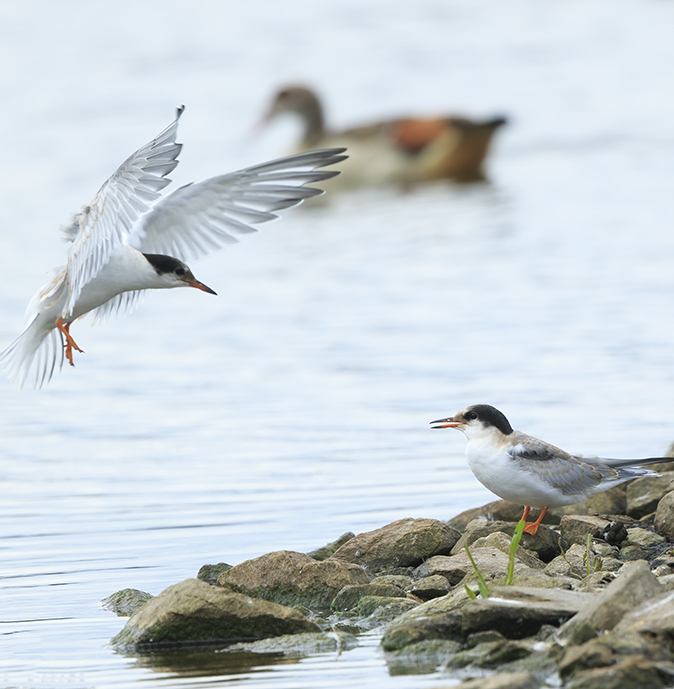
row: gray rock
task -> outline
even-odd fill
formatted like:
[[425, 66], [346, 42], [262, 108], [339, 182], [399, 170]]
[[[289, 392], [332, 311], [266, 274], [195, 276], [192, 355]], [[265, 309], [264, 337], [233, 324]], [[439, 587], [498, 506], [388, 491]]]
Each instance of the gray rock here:
[[385, 658], [388, 670], [390, 676], [431, 674], [436, 672], [450, 654], [461, 650], [461, 644], [455, 641], [435, 639], [420, 642], [406, 647], [397, 651], [387, 652]]
[[423, 601], [425, 601], [446, 595], [451, 590], [451, 586], [446, 578], [440, 575], [432, 575], [432, 576], [421, 578], [409, 587], [407, 591]]
[[621, 569], [624, 563], [616, 558], [608, 557], [602, 559], [602, 570], [610, 572], [616, 572]]
[[598, 667], [603, 667], [611, 665], [615, 662], [615, 657], [611, 649], [605, 644], [601, 643], [596, 639], [592, 639], [580, 646], [571, 646], [566, 649], [559, 663], [559, 673], [561, 678], [565, 680], [581, 671]]
[[626, 492], [627, 502], [626, 515], [639, 519], [655, 511], [660, 500], [668, 493], [674, 490], [674, 475], [670, 472], [662, 476], [649, 476], [641, 478], [628, 482]]
[[388, 651], [398, 650], [410, 645], [429, 640], [461, 640], [461, 607], [467, 604], [470, 600], [463, 587], [456, 589], [446, 596], [434, 599], [422, 604], [405, 614], [390, 627], [386, 631], [381, 642], [384, 649]]
[[321, 632], [317, 633], [302, 633], [271, 638], [250, 642], [240, 642], [226, 647], [220, 652], [233, 653], [257, 653], [261, 654], [274, 653], [292, 654], [292, 656], [322, 653], [338, 650], [341, 646], [339, 640], [335, 636]]
[[430, 640], [449, 640], [460, 641], [462, 637], [461, 624], [461, 615], [457, 612], [439, 614], [428, 618], [408, 619], [395, 624], [388, 628], [382, 638], [381, 644], [385, 651], [396, 651], [412, 644]]
[[627, 528], [628, 539], [634, 544], [641, 546], [645, 548], [650, 548], [666, 542], [666, 539], [662, 536], [648, 529], [637, 527]]
[[[474, 570], [466, 552], [465, 551], [451, 556], [444, 556], [440, 555], [430, 558], [415, 570], [415, 576], [420, 577], [439, 575], [444, 576], [452, 586], [462, 581], [466, 575], [473, 575]], [[477, 566], [487, 581], [504, 577], [507, 571], [508, 561], [508, 556], [497, 548], [489, 547], [471, 549], [471, 554]], [[521, 562], [520, 557], [527, 557], [519, 553], [519, 548], [516, 557], [515, 570], [529, 567]], [[544, 565], [540, 562], [539, 566], [542, 570]]]
[[215, 585], [220, 574], [232, 568], [232, 566], [226, 563], [219, 563], [214, 565], [210, 564], [203, 565], [199, 570], [197, 574], [197, 578], [211, 584]]
[[403, 575], [381, 575], [375, 577], [372, 581], [372, 583], [381, 584], [394, 585], [406, 591], [413, 581], [412, 577]]
[[610, 520], [595, 516], [583, 515], [577, 515], [565, 515], [560, 522], [559, 529], [564, 540], [571, 544], [576, 543], [581, 545], [585, 545], [588, 533], [592, 538], [598, 538], [603, 539], [611, 524]]
[[667, 574], [669, 575], [659, 576], [658, 580], [663, 590], [669, 592], [674, 591], [674, 574]]
[[101, 601], [102, 607], [107, 610], [113, 612], [118, 616], [129, 616], [133, 613], [153, 597], [150, 593], [131, 588], [126, 588], [112, 594]]
[[[532, 651], [531, 647], [523, 643], [507, 639], [495, 632], [487, 633], [490, 639], [476, 643], [471, 643], [472, 639], [468, 639], [468, 648], [454, 652], [447, 658], [445, 668], [463, 668], [468, 666], [484, 668], [501, 666], [529, 656]], [[472, 635], [473, 638], [479, 635]]]
[[370, 629], [388, 624], [405, 613], [417, 607], [417, 602], [407, 598], [376, 596], [367, 596], [361, 598], [354, 610], [354, 613], [362, 617], [357, 624], [365, 629]]
[[331, 556], [343, 545], [356, 535], [351, 532], [346, 532], [334, 541], [316, 549], [308, 553], [309, 556], [316, 560], [321, 561], [325, 560]]
[[319, 609], [328, 608], [335, 597], [344, 586], [365, 584], [369, 583], [369, 576], [358, 566], [331, 559], [323, 561], [316, 561], [308, 555], [291, 551], [276, 551], [239, 564], [219, 576], [218, 585], [236, 592], [290, 606], [304, 606], [311, 609]]
[[[452, 685], [454, 689], [537, 689], [541, 686], [535, 675], [529, 672], [507, 672], [485, 677], [481, 677], [461, 682], [459, 685]], [[439, 687], [436, 689], [449, 689], [444, 687]]]
[[638, 606], [623, 616], [614, 629], [615, 634], [620, 634], [628, 632], [635, 632], [650, 637], [657, 637], [674, 638], [674, 592], [663, 592], [658, 583], [658, 595], [647, 599]]
[[394, 522], [374, 531], [359, 534], [340, 548], [328, 561], [336, 561], [360, 565], [373, 573], [392, 568], [416, 566], [425, 559], [434, 555], [449, 552], [460, 536], [459, 532], [441, 521], [430, 519], [414, 519], [408, 518]]
[[395, 585], [387, 584], [381, 584], [373, 582], [372, 583], [356, 585], [349, 585], [342, 588], [333, 600], [330, 606], [332, 610], [337, 612], [350, 610], [356, 606], [361, 599], [366, 596], [393, 597], [404, 598], [406, 594], [404, 590]]
[[621, 549], [620, 558], [625, 562], [641, 560], [647, 560], [649, 554], [648, 549], [644, 548], [639, 545], [628, 545]]
[[560, 629], [556, 638], [563, 643], [580, 644], [594, 637], [602, 630], [612, 629], [626, 613], [642, 603], [659, 595], [662, 591], [657, 579], [651, 572], [646, 561], [637, 561], [627, 567], [598, 596]]
[[622, 662], [608, 667], [601, 667], [581, 672], [566, 685], [568, 689], [660, 689], [671, 686], [671, 679], [653, 663], [642, 658], [625, 658]]
[[462, 624], [462, 632], [464, 636], [481, 631], [494, 630], [511, 639], [520, 639], [536, 634], [543, 624], [558, 626], [592, 603], [595, 596], [591, 594], [555, 589], [546, 589], [515, 587], [493, 587], [489, 598], [471, 601], [461, 608]]
[[177, 645], [187, 643], [212, 643], [227, 640], [255, 639], [307, 632], [320, 632], [319, 628], [296, 610], [266, 601], [256, 600], [244, 595], [230, 592], [196, 579], [188, 579], [168, 588], [145, 604], [130, 617], [123, 630], [112, 639], [112, 645], [118, 648], [141, 650], [155, 646]]
[[[466, 526], [463, 534], [452, 549], [451, 554], [454, 555], [463, 551], [466, 544], [470, 546], [478, 540], [498, 532], [505, 534], [511, 539], [518, 523], [499, 521], [485, 522], [482, 518], [471, 522]], [[532, 552], [544, 562], [548, 562], [561, 553], [558, 534], [548, 527], [540, 526], [537, 535], [523, 534], [519, 547]]]
[[578, 584], [576, 588], [578, 590], [598, 593], [602, 591], [614, 580], [616, 575], [613, 572], [601, 570], [586, 576]]
[[655, 525], [656, 529], [666, 536], [670, 541], [674, 540], [674, 490], [664, 496], [659, 502], [656, 510], [655, 521]]

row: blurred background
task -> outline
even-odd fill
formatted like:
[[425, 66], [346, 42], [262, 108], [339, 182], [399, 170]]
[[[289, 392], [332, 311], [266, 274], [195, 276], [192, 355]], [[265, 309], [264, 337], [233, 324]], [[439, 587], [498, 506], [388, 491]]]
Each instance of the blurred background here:
[[403, 689], [447, 684], [446, 675], [390, 677], [373, 635], [356, 650], [265, 668], [213, 669], [208, 677], [187, 679], [114, 654], [106, 644], [125, 622], [100, 608], [98, 600], [125, 586], [156, 593], [212, 562], [235, 563], [276, 549], [311, 550], [350, 530], [358, 533], [409, 516], [444, 519], [493, 499], [466, 467], [461, 434], [428, 432], [428, 423], [478, 401], [499, 407], [516, 427], [573, 451], [625, 457], [661, 454], [674, 439], [671, 394], [674, 372], [672, 187], [674, 151], [674, 43], [671, 39], [674, 5], [666, 0], [539, 3], [534, 0], [420, 0], [394, 3], [345, 0], [267, 2], [119, 0], [115, 3], [30, 0], [0, 6], [0, 137], [0, 350], [21, 333], [24, 308], [51, 268], [63, 264], [67, 250], [57, 231], [127, 156], [171, 122], [177, 105], [187, 105], [177, 138], [184, 144], [174, 186], [282, 156], [297, 146], [301, 122], [287, 114], [259, 127], [279, 87], [304, 83], [320, 95], [331, 131], [405, 117], [509, 118], [496, 133], [484, 165], [485, 182], [366, 186], [284, 213], [282, 219], [191, 268], [219, 297], [187, 289], [148, 295], [136, 311], [90, 329], [86, 320], [72, 328], [85, 353], [41, 391], [18, 390], [0, 379], [0, 685], [30, 687], [122, 686], [140, 680], [158, 685], [243, 682], [249, 687], [390, 686]]

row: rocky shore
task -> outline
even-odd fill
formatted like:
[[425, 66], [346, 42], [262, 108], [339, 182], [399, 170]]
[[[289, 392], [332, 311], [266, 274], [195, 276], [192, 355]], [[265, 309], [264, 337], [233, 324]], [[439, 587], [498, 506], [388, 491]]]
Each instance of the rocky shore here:
[[[226, 564], [204, 565], [196, 577], [174, 585], [154, 597], [128, 589], [106, 598], [103, 606], [130, 619], [111, 644], [121, 652], [134, 654], [209, 646], [227, 653], [313, 653], [358, 645], [358, 635], [374, 628], [381, 630], [381, 643], [391, 674], [441, 670], [448, 681], [459, 678], [463, 689], [531, 689], [552, 684], [570, 689], [648, 689], [674, 686], [674, 464], [660, 465], [661, 476], [634, 480], [571, 507], [550, 511], [536, 535], [524, 534], [515, 556], [513, 585], [505, 586], [509, 546], [522, 508], [500, 500], [467, 511], [446, 522], [430, 519], [402, 519], [372, 531], [356, 535], [349, 533], [309, 554], [279, 550], [231, 567]], [[490, 589], [487, 597], [480, 596], [478, 578], [465, 546]]]

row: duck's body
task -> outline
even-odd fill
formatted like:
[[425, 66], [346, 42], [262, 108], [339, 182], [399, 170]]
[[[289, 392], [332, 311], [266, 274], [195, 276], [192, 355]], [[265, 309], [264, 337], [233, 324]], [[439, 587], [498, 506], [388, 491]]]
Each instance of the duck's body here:
[[318, 147], [346, 147], [349, 151], [349, 159], [343, 168], [341, 177], [331, 182], [331, 186], [356, 188], [366, 186], [385, 184], [411, 185], [445, 179], [464, 182], [485, 180], [484, 163], [495, 131], [507, 121], [502, 117], [480, 122], [461, 117], [419, 118], [397, 118], [334, 132], [327, 128], [322, 105], [315, 92], [305, 86], [290, 86], [277, 93], [265, 118], [268, 121], [284, 113], [293, 113], [302, 120], [302, 137], [294, 150], [303, 151]]

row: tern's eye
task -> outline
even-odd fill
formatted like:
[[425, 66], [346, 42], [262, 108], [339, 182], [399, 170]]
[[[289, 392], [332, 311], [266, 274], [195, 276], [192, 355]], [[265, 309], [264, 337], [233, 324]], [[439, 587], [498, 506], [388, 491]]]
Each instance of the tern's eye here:
[[181, 277], [185, 275], [185, 270], [183, 267], [179, 266], [175, 268], [174, 272], [177, 276], [181, 276]]
[[473, 411], [468, 411], [464, 416], [466, 420], [470, 421], [472, 420], [476, 420], [478, 417], [477, 413]]

